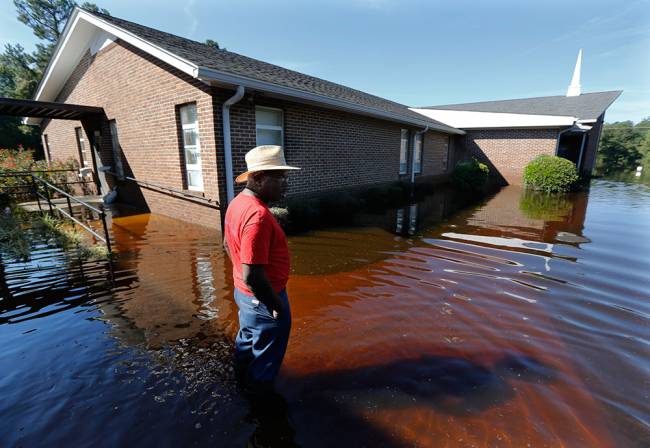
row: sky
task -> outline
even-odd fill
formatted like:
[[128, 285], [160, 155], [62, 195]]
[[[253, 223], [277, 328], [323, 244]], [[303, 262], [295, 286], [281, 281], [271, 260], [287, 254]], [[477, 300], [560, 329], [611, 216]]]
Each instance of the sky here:
[[[613, 1], [605, 0], [488, 1], [350, 0], [272, 0], [95, 0], [98, 6], [108, 9], [112, 15], [198, 41], [210, 38], [229, 50], [351, 87], [411, 106], [424, 106], [565, 94], [570, 81], [578, 51], [583, 48], [582, 92], [624, 90], [621, 96], [608, 110], [605, 121], [639, 120], [650, 116], [650, 0]], [[37, 41], [29, 28], [17, 21], [13, 0], [0, 0], [0, 45], [19, 43], [31, 51]]]

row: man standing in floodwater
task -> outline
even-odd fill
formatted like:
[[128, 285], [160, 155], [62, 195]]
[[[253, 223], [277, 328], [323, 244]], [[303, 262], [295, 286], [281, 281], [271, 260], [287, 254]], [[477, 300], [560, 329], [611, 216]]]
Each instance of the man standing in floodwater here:
[[286, 236], [278, 223], [269, 210], [268, 203], [281, 199], [287, 191], [287, 171], [300, 169], [287, 165], [281, 146], [266, 145], [254, 148], [245, 155], [247, 170], [236, 178], [237, 183], [246, 182], [246, 188], [231, 201], [226, 212], [224, 230], [224, 246], [233, 263], [234, 297], [239, 309], [238, 317], [240, 326], [235, 343], [235, 365], [238, 378], [242, 380], [245, 388], [252, 392], [270, 391], [285, 354], [291, 326], [291, 315], [286, 288], [290, 267], [290, 259]]

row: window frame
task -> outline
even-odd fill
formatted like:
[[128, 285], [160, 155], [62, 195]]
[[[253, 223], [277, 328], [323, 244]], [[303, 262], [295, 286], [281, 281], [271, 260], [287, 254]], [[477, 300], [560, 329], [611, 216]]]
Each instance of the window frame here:
[[448, 136], [445, 145], [445, 156], [443, 162], [443, 173], [445, 173], [449, 171], [450, 160], [451, 138], [452, 137]]
[[[409, 130], [402, 128], [400, 131], [400, 146], [399, 171], [399, 175], [406, 175], [408, 172], [408, 162], [409, 136]], [[402, 162], [402, 157], [403, 155], [404, 162]]]
[[[416, 132], [413, 137], [413, 151], [412, 168], [414, 174], [421, 174], [423, 166], [423, 147], [424, 139], [422, 133]], [[415, 156], [419, 156], [419, 166], [417, 161], [418, 157]], [[418, 146], [418, 141], [419, 143], [419, 149]]]
[[[260, 146], [258, 139], [258, 129], [280, 131], [280, 146], [284, 148], [284, 129], [285, 125], [284, 110], [280, 108], [255, 105], [255, 120], [256, 142], [256, 146]], [[274, 125], [268, 125], [258, 124], [257, 115], [257, 110], [266, 110], [280, 113], [280, 120], [281, 124], [280, 126]]]
[[[185, 174], [185, 183], [188, 190], [194, 191], [203, 192], [205, 187], [202, 168], [201, 150], [199, 126], [199, 117], [197, 103], [187, 103], [178, 106], [178, 113], [181, 137], [180, 140], [183, 157], [183, 161]], [[183, 123], [181, 110], [193, 106], [195, 109], [195, 113], [196, 121], [188, 124]], [[199, 156], [199, 163], [189, 164], [187, 157], [187, 147], [195, 149]], [[185, 142], [185, 130], [195, 131], [196, 141], [195, 145], [187, 145]], [[200, 185], [196, 186], [190, 184], [190, 171], [200, 173]]]
[[77, 144], [80, 160], [80, 168], [86, 168], [90, 167], [90, 161], [86, 159], [86, 152], [85, 148], [86, 148], [87, 139], [85, 139], [84, 132], [82, 127], [75, 127], [74, 129], [76, 142]]

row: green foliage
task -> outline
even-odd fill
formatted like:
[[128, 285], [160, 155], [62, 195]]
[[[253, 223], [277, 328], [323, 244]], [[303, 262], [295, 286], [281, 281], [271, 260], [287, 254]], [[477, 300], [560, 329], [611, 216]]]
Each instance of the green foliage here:
[[66, 222], [51, 215], [46, 214], [44, 215], [38, 215], [37, 219], [33, 221], [32, 225], [38, 229], [43, 234], [54, 241], [65, 250], [77, 249], [80, 257], [84, 259], [106, 259], [109, 255], [107, 248], [102, 244], [88, 244], [84, 234], [73, 225]]
[[521, 196], [519, 206], [524, 215], [532, 219], [537, 219], [547, 221], [563, 221], [565, 217], [569, 215], [573, 206], [572, 201], [565, 194], [553, 194], [527, 189]]
[[608, 174], [630, 170], [634, 170], [639, 165], [643, 165], [646, 169], [650, 168], [650, 118], [646, 118], [635, 125], [630, 121], [610, 123], [604, 125], [599, 146], [596, 169], [599, 174]]
[[575, 164], [567, 159], [555, 156], [544, 155], [540, 155], [526, 165], [524, 172], [524, 181], [526, 186], [538, 190], [549, 192], [563, 192], [568, 191], [575, 186], [579, 178]]
[[[63, 162], [52, 162], [48, 165], [46, 161], [34, 159], [32, 150], [20, 147], [16, 150], [6, 149], [0, 149], [0, 173], [39, 171], [54, 170], [78, 170], [78, 162], [73, 159]], [[2, 176], [0, 179], [0, 190], [4, 190], [3, 187], [7, 187], [26, 186], [22, 189], [12, 188], [6, 190], [19, 198], [24, 199], [32, 196], [31, 187], [31, 178], [23, 176]], [[68, 192], [72, 191], [66, 182], [72, 182], [77, 180], [73, 171], [66, 172], [41, 172], [36, 174], [41, 178], [51, 183]], [[43, 194], [42, 185], [38, 185]]]
[[26, 234], [19, 219], [13, 213], [11, 207], [8, 214], [6, 209], [0, 210], [0, 251], [4, 254], [8, 255], [13, 258], [19, 260], [25, 260], [29, 259], [31, 246]]
[[462, 161], [455, 166], [451, 176], [452, 184], [459, 190], [467, 192], [481, 192], [486, 186], [489, 174], [489, 169], [486, 164], [480, 163], [475, 157], [472, 160]]
[[216, 49], [220, 49], [218, 42], [211, 39], [206, 39], [205, 44], [211, 47]]

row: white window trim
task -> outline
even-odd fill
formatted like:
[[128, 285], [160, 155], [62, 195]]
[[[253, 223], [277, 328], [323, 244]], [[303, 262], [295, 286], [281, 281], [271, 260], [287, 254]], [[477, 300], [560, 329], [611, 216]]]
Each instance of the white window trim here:
[[[408, 129], [400, 129], [400, 151], [399, 156], [400, 154], [399, 165], [399, 174], [402, 175], [407, 174], [408, 170], [408, 145], [409, 147]], [[404, 141], [404, 135], [406, 132], [406, 146], [403, 152], [405, 160], [402, 169], [402, 144]]]
[[[183, 146], [183, 153], [186, 175], [187, 189], [193, 191], [198, 191], [203, 192], [204, 190], [203, 174], [202, 169], [202, 160], [197, 164], [188, 164], [186, 151], [189, 149], [196, 149], [200, 156], [201, 152], [200, 139], [198, 123], [198, 109], [194, 103], [190, 104], [186, 104], [179, 107], [179, 117], [181, 112], [180, 111], [183, 107], [187, 107], [191, 105], [194, 105], [196, 109], [196, 121], [189, 124], [183, 124], [181, 120], [181, 138]], [[190, 185], [189, 170], [194, 171], [199, 171], [201, 174], [201, 186], [194, 186]], [[185, 142], [185, 130], [195, 130], [196, 136], [196, 145], [187, 145]]]
[[84, 132], [82, 127], [75, 127], [75, 137], [77, 141], [77, 145], [80, 156], [80, 167], [85, 168], [90, 165], [90, 161], [86, 159], [86, 141], [84, 136]]
[[259, 129], [280, 131], [280, 142], [281, 142], [280, 146], [284, 147], [284, 123], [285, 125], [284, 116], [284, 111], [283, 109], [264, 106], [255, 106], [255, 113], [259, 109], [272, 111], [276, 112], [280, 112], [281, 120], [281, 126], [271, 125], [264, 125], [258, 124], [256, 118], [256, 145], [260, 145], [257, 141], [257, 130]]

